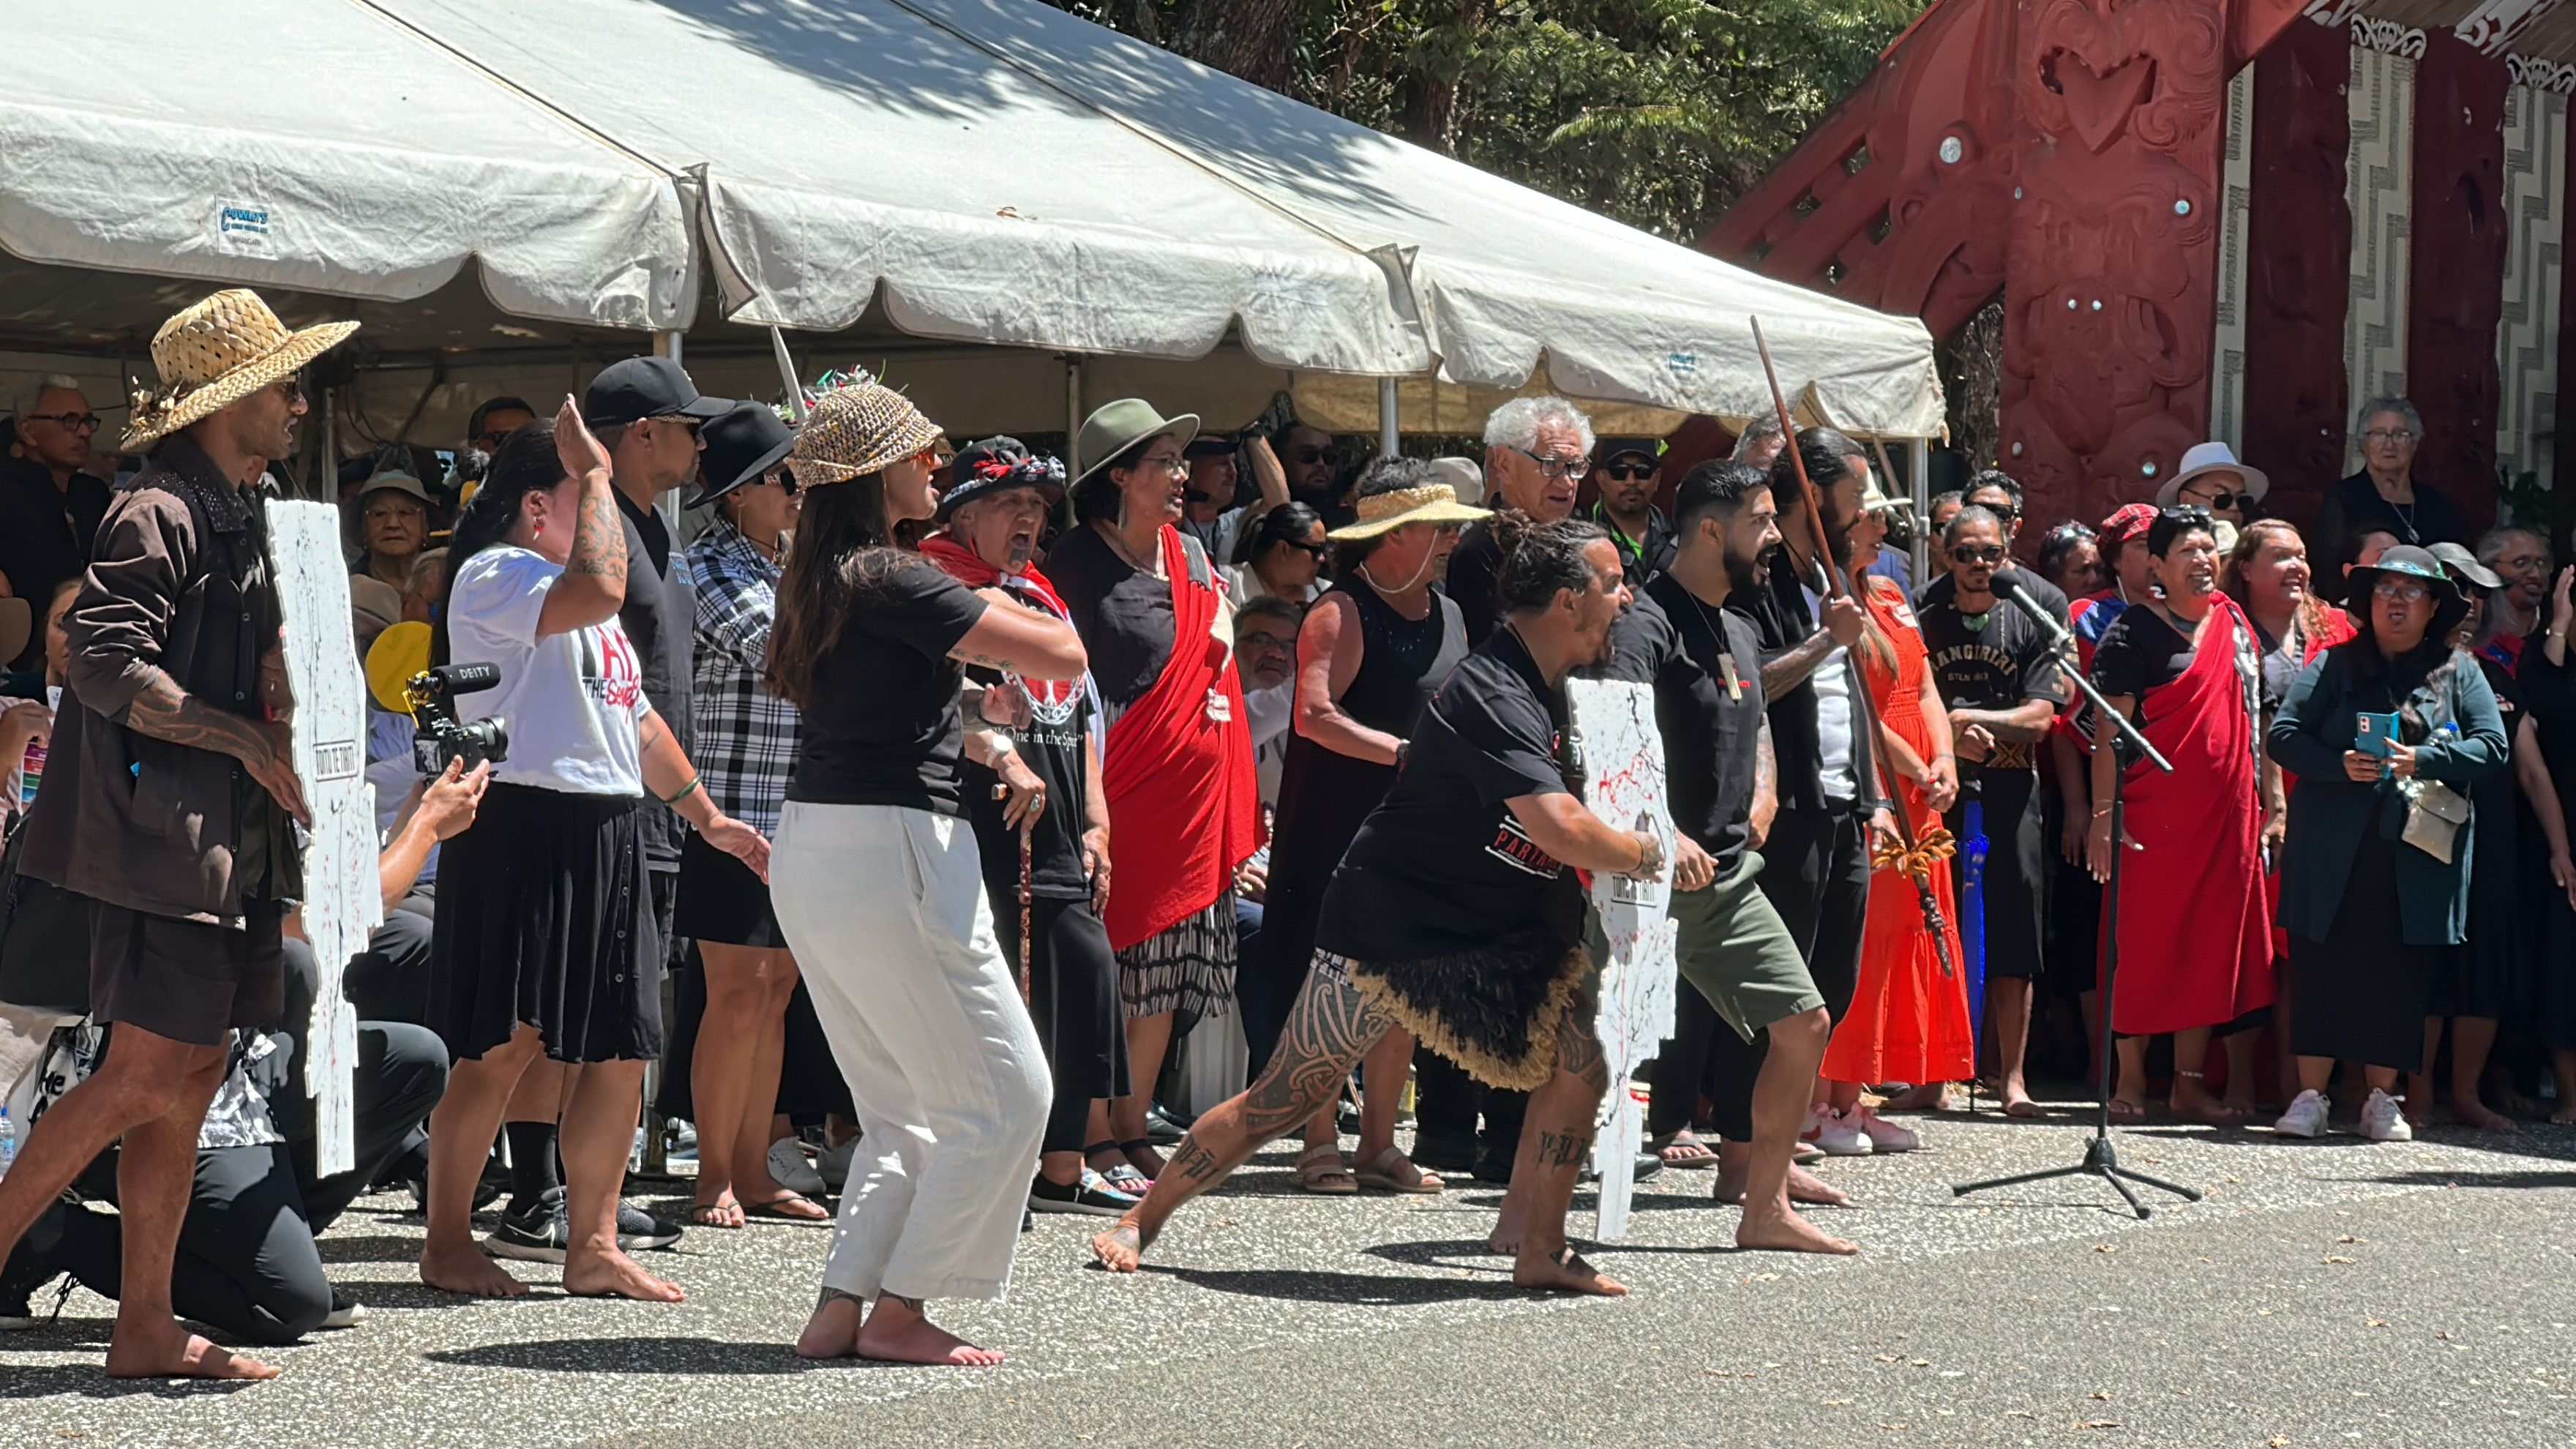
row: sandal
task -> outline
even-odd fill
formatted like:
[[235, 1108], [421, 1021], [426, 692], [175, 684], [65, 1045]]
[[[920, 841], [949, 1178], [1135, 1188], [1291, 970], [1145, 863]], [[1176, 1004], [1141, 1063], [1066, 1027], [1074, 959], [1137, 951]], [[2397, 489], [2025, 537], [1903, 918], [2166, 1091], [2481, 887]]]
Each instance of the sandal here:
[[2147, 1108], [2141, 1103], [2135, 1103], [2114, 1097], [2107, 1106], [2110, 1121], [2131, 1124], [2144, 1123], [2148, 1118]]
[[[1113, 1190], [1141, 1198], [1151, 1189], [1154, 1180], [1123, 1157], [1120, 1143], [1103, 1141], [1083, 1148], [1085, 1163], [1098, 1173]], [[1119, 1159], [1110, 1167], [1099, 1167], [1095, 1160], [1104, 1157]]]
[[1158, 1175], [1165, 1164], [1156, 1149], [1157, 1145], [1149, 1138], [1140, 1138], [1115, 1143], [1116, 1150], [1124, 1156], [1134, 1173], [1149, 1182]]
[[1659, 1157], [1666, 1167], [1681, 1169], [1715, 1169], [1719, 1163], [1718, 1155], [1688, 1127], [1650, 1140], [1647, 1148]]
[[1390, 1146], [1356, 1170], [1357, 1189], [1412, 1195], [1435, 1195], [1445, 1191], [1445, 1182], [1435, 1174], [1426, 1173], [1394, 1147]]
[[1305, 1149], [1296, 1160], [1296, 1171], [1299, 1185], [1305, 1192], [1325, 1195], [1352, 1195], [1358, 1192], [1359, 1182], [1343, 1162], [1337, 1145], [1321, 1145]]
[[705, 1228], [730, 1230], [745, 1226], [742, 1206], [738, 1204], [712, 1203], [692, 1204], [688, 1216], [690, 1225]]
[[[745, 1217], [819, 1226], [832, 1224], [834, 1218], [830, 1211], [806, 1196], [791, 1189], [782, 1189], [778, 1195], [760, 1203], [744, 1204]], [[786, 1212], [785, 1207], [793, 1202], [816, 1210], [814, 1215]]]

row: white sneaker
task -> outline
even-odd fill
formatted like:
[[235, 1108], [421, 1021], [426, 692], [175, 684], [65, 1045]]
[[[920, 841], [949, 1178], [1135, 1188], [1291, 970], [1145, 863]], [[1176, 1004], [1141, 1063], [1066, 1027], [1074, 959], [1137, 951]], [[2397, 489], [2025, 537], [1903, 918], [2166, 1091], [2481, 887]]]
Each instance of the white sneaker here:
[[2329, 1105], [2321, 1093], [2315, 1090], [2302, 1090], [2274, 1126], [2275, 1135], [2312, 1139], [2325, 1135], [2328, 1130]]
[[1858, 1114], [1845, 1114], [1828, 1109], [1820, 1114], [1814, 1143], [1830, 1156], [1853, 1156], [1870, 1155], [1876, 1149], [1872, 1136], [1862, 1128]]
[[798, 1140], [792, 1136], [779, 1139], [771, 1144], [767, 1156], [767, 1163], [771, 1177], [779, 1186], [810, 1198], [824, 1194], [826, 1189], [823, 1179], [805, 1156]]
[[815, 1159], [815, 1170], [830, 1190], [836, 1193], [843, 1191], [854, 1154], [859, 1144], [860, 1138], [853, 1136], [838, 1146], [824, 1149]]
[[2382, 1090], [2373, 1088], [2364, 1106], [2361, 1121], [2363, 1136], [2375, 1141], [2404, 1142], [2413, 1139], [2411, 1124], [2406, 1120], [2399, 1103]]
[[1923, 1144], [1920, 1135], [1910, 1129], [1887, 1121], [1865, 1107], [1851, 1114], [1872, 1145], [1874, 1153], [1901, 1153], [1919, 1150]]

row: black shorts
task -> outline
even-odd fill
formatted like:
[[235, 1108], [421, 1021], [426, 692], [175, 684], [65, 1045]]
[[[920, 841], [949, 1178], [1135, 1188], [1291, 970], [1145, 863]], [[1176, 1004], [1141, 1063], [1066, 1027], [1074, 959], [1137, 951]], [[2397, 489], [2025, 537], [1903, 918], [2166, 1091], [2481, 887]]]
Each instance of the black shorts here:
[[710, 844], [703, 836], [691, 832], [683, 848], [678, 881], [678, 899], [673, 933], [678, 937], [716, 944], [753, 948], [786, 948], [788, 943], [772, 911], [768, 888], [746, 864]]
[[128, 1025], [176, 1041], [202, 1046], [223, 1045], [231, 1028], [280, 1025], [285, 1009], [285, 966], [282, 931], [283, 903], [246, 903], [244, 924], [238, 929], [91, 902], [90, 998], [95, 1021]]

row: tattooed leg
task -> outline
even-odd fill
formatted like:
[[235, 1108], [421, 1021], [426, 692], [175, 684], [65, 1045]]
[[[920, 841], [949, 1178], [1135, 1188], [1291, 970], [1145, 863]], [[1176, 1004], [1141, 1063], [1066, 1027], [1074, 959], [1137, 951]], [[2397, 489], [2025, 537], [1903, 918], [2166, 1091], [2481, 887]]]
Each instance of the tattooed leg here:
[[1097, 1261], [1114, 1271], [1133, 1271], [1169, 1216], [1185, 1201], [1211, 1188], [1270, 1141], [1298, 1128], [1324, 1104], [1333, 1101], [1354, 1065], [1394, 1024], [1355, 988], [1322, 970], [1311, 971], [1268, 1065], [1248, 1090], [1204, 1113], [1173, 1152], [1145, 1199], [1092, 1242]]
[[1582, 1169], [1591, 1157], [1596, 1118], [1607, 1084], [1606, 1068], [1594, 1030], [1589, 1002], [1582, 1009], [1568, 1013], [1560, 1029], [1558, 1070], [1549, 1083], [1533, 1095], [1525, 1122], [1509, 1196], [1518, 1196], [1524, 1221], [1515, 1253], [1514, 1282], [1520, 1286], [1608, 1296], [1624, 1295], [1628, 1290], [1572, 1253], [1566, 1239], [1565, 1222], [1570, 1198]]

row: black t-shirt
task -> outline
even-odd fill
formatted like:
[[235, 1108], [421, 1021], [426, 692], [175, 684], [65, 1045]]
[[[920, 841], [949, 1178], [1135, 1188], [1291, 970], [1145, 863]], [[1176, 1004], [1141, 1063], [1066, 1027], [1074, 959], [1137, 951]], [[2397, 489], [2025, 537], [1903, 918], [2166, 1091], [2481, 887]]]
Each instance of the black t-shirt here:
[[1681, 656], [1674, 626], [1665, 609], [1644, 591], [1632, 594], [1632, 602], [1613, 619], [1609, 637], [1610, 655], [1604, 662], [1573, 671], [1580, 678], [1654, 686]]
[[[1783, 809], [1822, 809], [1828, 805], [1821, 778], [1822, 751], [1815, 677], [1812, 673], [1767, 706]], [[1776, 546], [1765, 556], [1766, 576], [1755, 588], [1732, 590], [1725, 606], [1751, 626], [1763, 657], [1773, 656], [1804, 642], [1818, 627], [1786, 546]]]
[[2191, 640], [2165, 621], [2153, 607], [2142, 605], [2124, 610], [2105, 633], [2095, 651], [2092, 669], [2093, 684], [2107, 697], [2127, 696], [2140, 701], [2134, 720], [2143, 726], [2146, 719], [2145, 696], [2149, 691], [2174, 682], [2191, 666], [2195, 651]]
[[1677, 827], [1716, 859], [1722, 876], [1732, 871], [1747, 841], [1765, 707], [1760, 677], [1760, 645], [1751, 625], [1739, 614], [1705, 605], [1668, 573], [1649, 582], [1639, 602], [1654, 602], [1676, 640], [1672, 659], [1654, 682], [1659, 728], [1666, 748], [1669, 802]]
[[798, 755], [785, 797], [792, 802], [903, 806], [950, 816], [962, 815], [962, 727], [958, 697], [962, 668], [947, 656], [985, 611], [986, 601], [926, 561], [907, 558], [854, 602], [840, 636], [817, 670], [816, 697], [801, 713]]
[[1497, 587], [1502, 555], [1487, 521], [1470, 525], [1452, 551], [1444, 582], [1445, 591], [1460, 610], [1470, 646], [1481, 646], [1499, 627], [1502, 611]]
[[1519, 637], [1503, 630], [1459, 663], [1424, 710], [1393, 788], [1362, 825], [1331, 880], [1323, 900], [1316, 938], [1319, 947], [1358, 960], [1411, 960], [1471, 951], [1512, 933], [1542, 928], [1569, 944], [1579, 938], [1582, 906], [1572, 875], [1530, 841], [1504, 802], [1521, 796], [1572, 793], [1557, 760], [1562, 731], [1563, 701], [1543, 680]]
[[[693, 680], [694, 589], [684, 558], [675, 552], [669, 531], [657, 510], [637, 507], [622, 490], [612, 489], [623, 519], [629, 579], [618, 618], [639, 660], [645, 696], [686, 754], [694, 749], [691, 685]], [[648, 802], [641, 826], [648, 859], [655, 869], [676, 870], [687, 825], [673, 810], [656, 802]]]
[[[1013, 674], [1008, 681], [1030, 691], [1033, 716], [1028, 726], [1009, 730], [1024, 761], [1046, 787], [1046, 806], [1031, 830], [1031, 887], [1033, 895], [1053, 899], [1087, 899], [1091, 885], [1080, 855], [1080, 837], [1086, 825], [1085, 745], [1092, 706], [1079, 681], [1023, 681]], [[1003, 822], [1003, 803], [992, 794], [999, 778], [992, 769], [968, 759], [964, 764], [966, 804], [977, 834], [986, 880], [1010, 882], [1011, 900], [1016, 898], [1018, 875], [1018, 831]], [[966, 670], [966, 677], [987, 687], [1006, 679], [1000, 671], [975, 666]], [[1014, 592], [1014, 601], [1045, 614], [1042, 606]], [[1005, 909], [1006, 898], [995, 895], [995, 910]]]
[[1106, 704], [1123, 710], [1152, 688], [1172, 654], [1176, 626], [1169, 582], [1130, 566], [1095, 528], [1085, 523], [1067, 532], [1045, 559], [1044, 572], [1068, 607], [1073, 623], [1089, 655], [1091, 674]]
[[[2062, 707], [2070, 693], [2056, 649], [2019, 607], [1997, 596], [1986, 613], [1968, 614], [1959, 609], [1954, 578], [1944, 575], [1925, 589], [1917, 606], [1917, 619], [1928, 651], [1928, 665], [1943, 702], [1955, 708], [2007, 710], [2033, 699]], [[1958, 762], [1963, 780], [1989, 770], [2035, 770], [2037, 745], [2029, 742], [2000, 743], [1983, 763]], [[2033, 579], [2027, 573], [2015, 576], [2027, 591]]]

